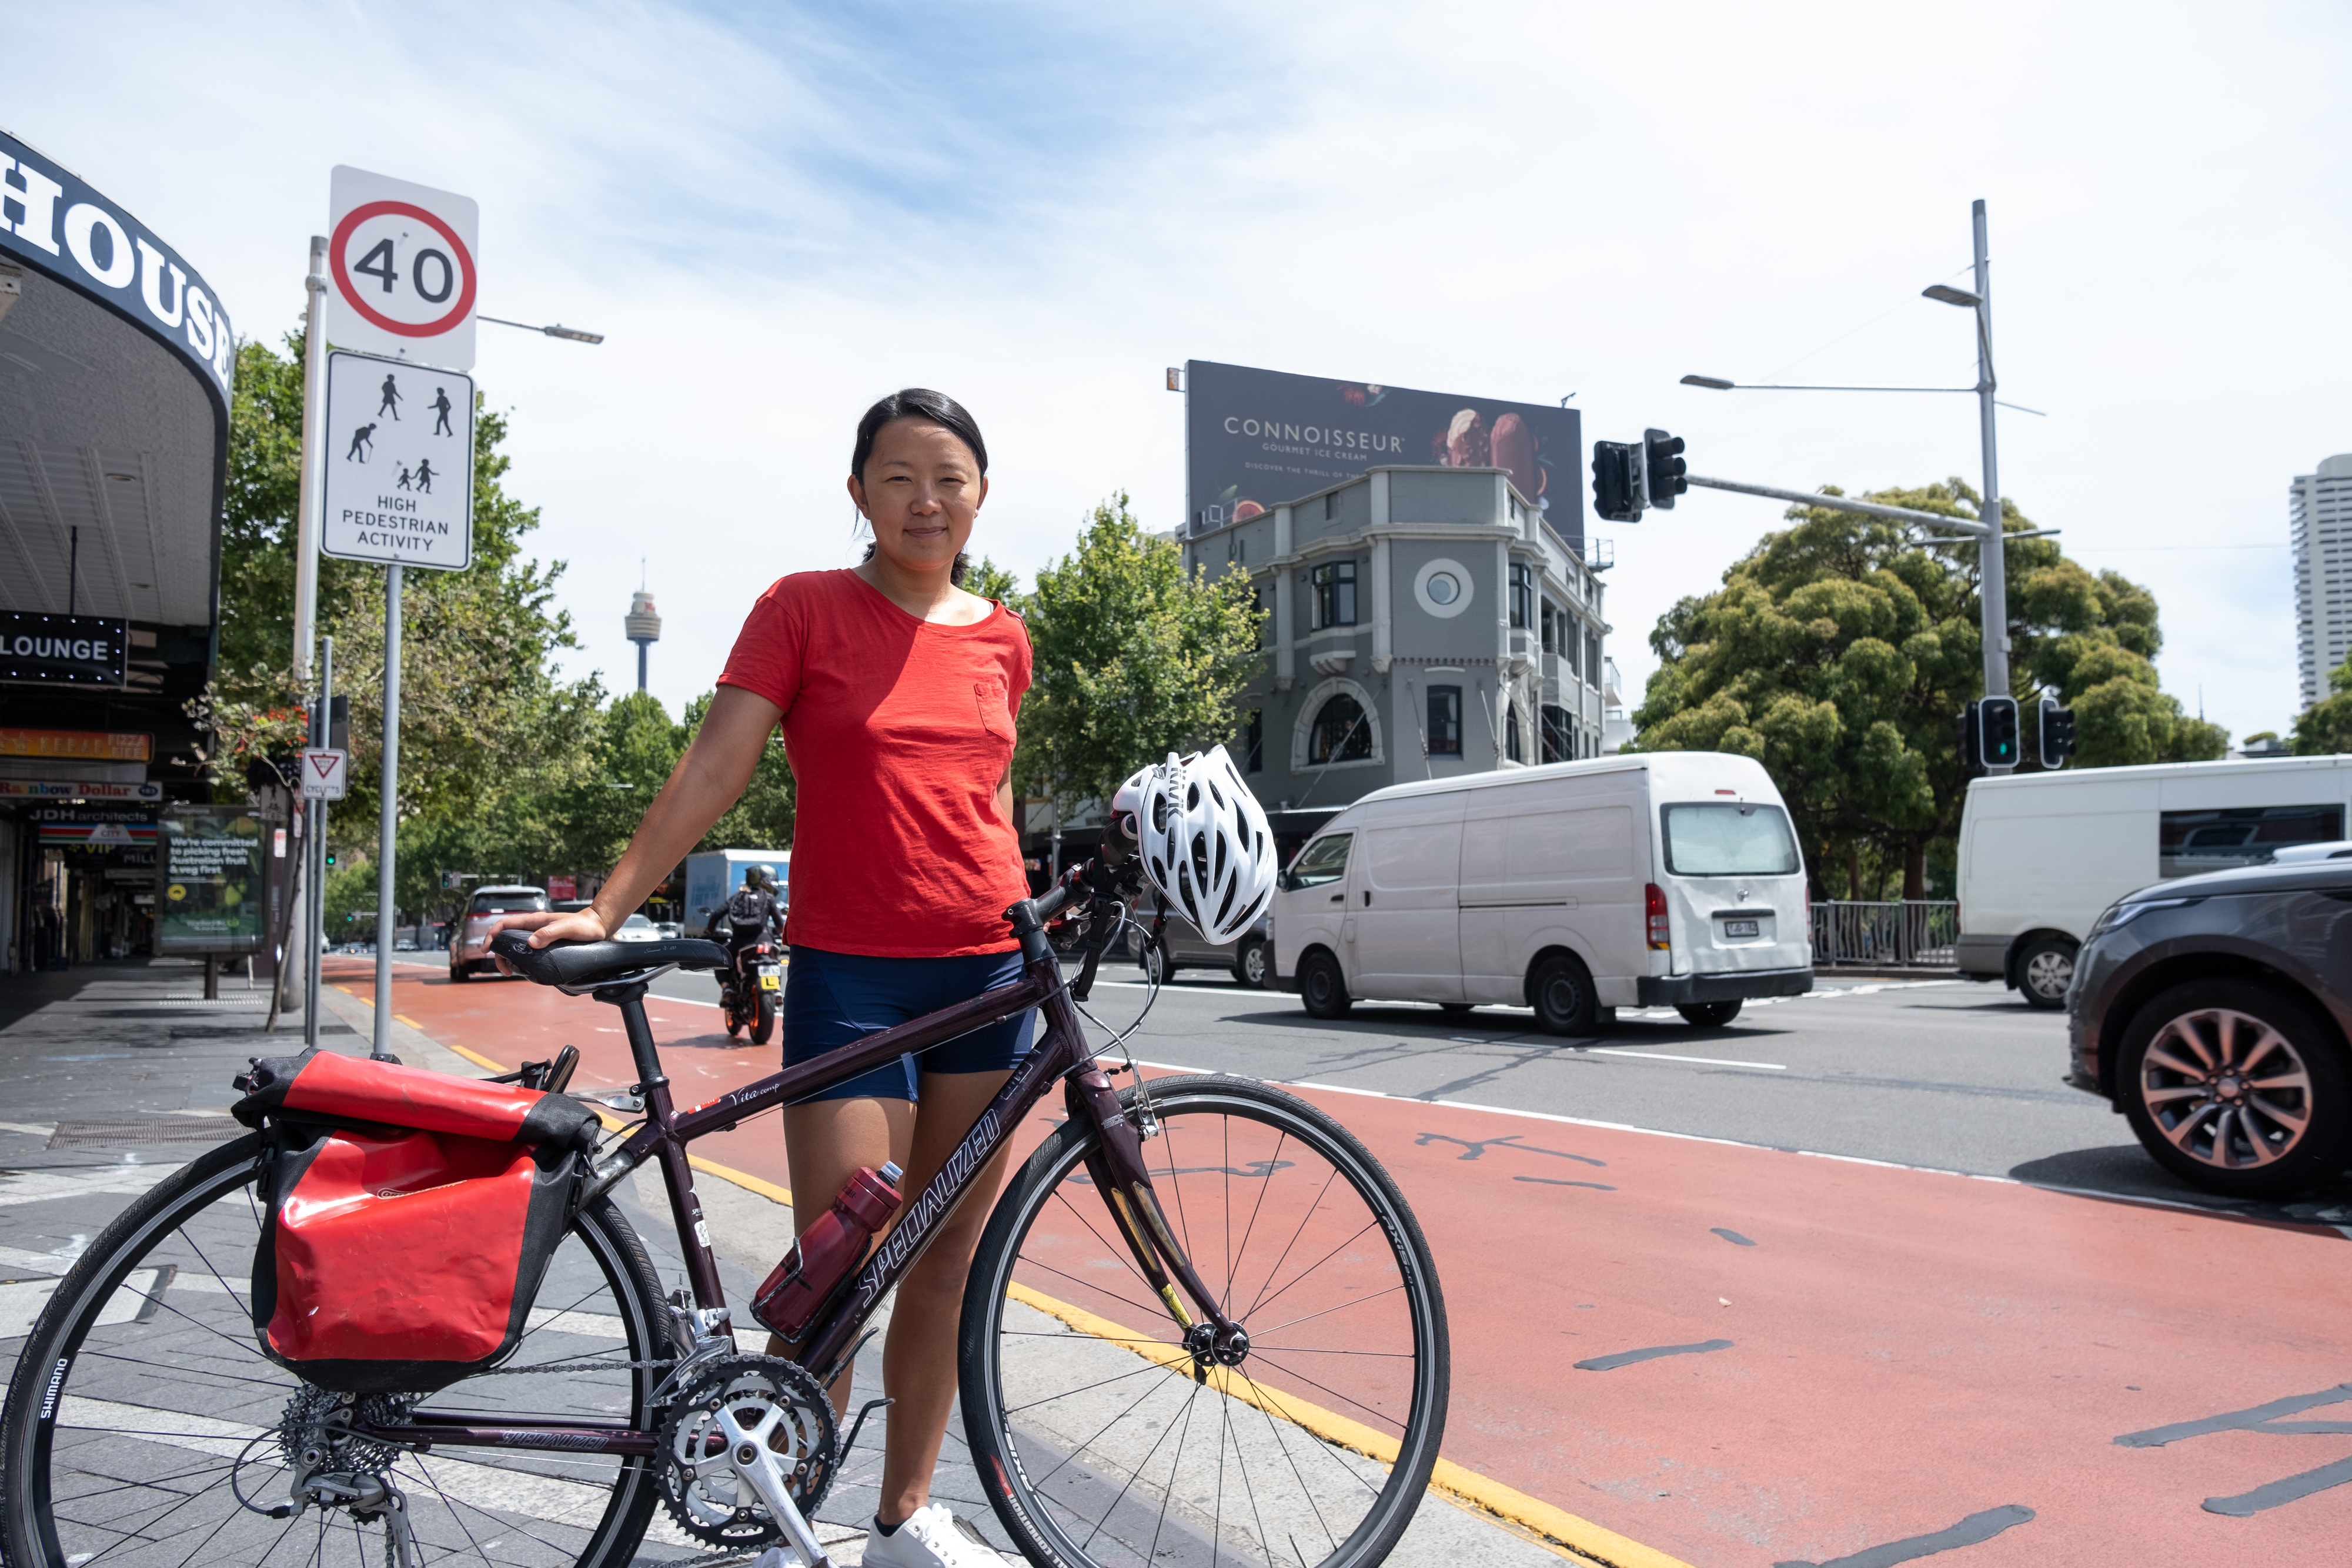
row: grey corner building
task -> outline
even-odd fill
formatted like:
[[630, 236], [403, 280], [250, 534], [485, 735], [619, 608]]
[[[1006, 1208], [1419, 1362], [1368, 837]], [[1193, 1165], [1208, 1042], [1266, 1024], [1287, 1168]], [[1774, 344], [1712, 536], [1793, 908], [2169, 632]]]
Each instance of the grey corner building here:
[[1246, 573], [1265, 615], [1266, 667], [1243, 699], [1245, 718], [1235, 758], [1268, 811], [1328, 811], [1389, 784], [1600, 756], [1603, 726], [1603, 591], [1598, 576], [1501, 467], [1385, 465], [1240, 520], [1199, 527], [1182, 540], [1186, 570]]

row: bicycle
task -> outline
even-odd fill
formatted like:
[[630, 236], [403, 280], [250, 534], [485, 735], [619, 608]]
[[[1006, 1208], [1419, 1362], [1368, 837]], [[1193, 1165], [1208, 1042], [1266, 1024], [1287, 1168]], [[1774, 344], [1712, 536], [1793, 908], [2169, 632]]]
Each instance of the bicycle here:
[[[260, 1219], [258, 1132], [214, 1150], [158, 1184], [105, 1229], [60, 1282], [26, 1342], [0, 1418], [0, 1542], [24, 1568], [285, 1563], [618, 1564], [739, 1562], [779, 1539], [805, 1563], [826, 1562], [808, 1526], [868, 1412], [842, 1437], [824, 1391], [870, 1333], [867, 1322], [972, 1180], [1060, 1081], [1065, 1114], [1008, 1180], [978, 1247], [962, 1310], [958, 1361], [967, 1440], [997, 1519], [1031, 1563], [1084, 1568], [1235, 1563], [1366, 1568], [1385, 1559], [1414, 1513], [1439, 1451], [1449, 1390], [1446, 1313], [1424, 1238], [1391, 1179], [1357, 1140], [1320, 1110], [1253, 1080], [1103, 1066], [1079, 1019], [1132, 873], [1091, 862], [1006, 912], [1026, 960], [1020, 980], [681, 1112], [675, 1108], [642, 1003], [650, 979], [672, 967], [716, 967], [724, 952], [702, 940], [529, 946], [503, 932], [496, 950], [527, 977], [618, 1009], [639, 1080], [622, 1104], [644, 1117], [600, 1142], [520, 1343], [504, 1363], [425, 1396], [332, 1395], [299, 1380], [257, 1350], [247, 1301]], [[785, 1359], [739, 1351], [686, 1153], [689, 1143], [879, 1065], [1031, 1007], [1041, 1010], [1044, 1033], [933, 1181], [911, 1200]], [[611, 1190], [648, 1161], [660, 1170], [688, 1285], [669, 1299]], [[1066, 984], [1045, 929], [1054, 916], [1086, 932], [1080, 975]], [[532, 1088], [564, 1089], [578, 1054], [504, 1075]]]

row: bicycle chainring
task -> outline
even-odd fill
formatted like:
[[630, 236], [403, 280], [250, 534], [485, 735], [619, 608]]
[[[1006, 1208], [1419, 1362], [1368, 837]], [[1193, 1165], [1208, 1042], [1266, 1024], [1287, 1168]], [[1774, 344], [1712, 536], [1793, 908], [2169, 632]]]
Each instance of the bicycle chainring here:
[[787, 1479], [787, 1492], [804, 1517], [813, 1516], [826, 1493], [837, 1466], [835, 1414], [820, 1384], [799, 1364], [763, 1354], [737, 1354], [710, 1363], [687, 1384], [658, 1423], [656, 1462], [663, 1504], [678, 1526], [697, 1540], [715, 1547], [751, 1548], [782, 1538], [782, 1531], [751, 1486], [736, 1474], [721, 1412], [777, 1456]]

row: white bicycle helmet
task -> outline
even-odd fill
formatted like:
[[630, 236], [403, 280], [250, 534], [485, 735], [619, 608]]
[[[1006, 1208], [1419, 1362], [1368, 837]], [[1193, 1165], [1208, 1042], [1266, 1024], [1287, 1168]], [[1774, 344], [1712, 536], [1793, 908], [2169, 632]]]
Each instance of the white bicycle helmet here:
[[1137, 840], [1148, 880], [1212, 944], [1230, 943], [1246, 932], [1264, 912], [1276, 881], [1275, 846], [1264, 811], [1221, 745], [1182, 758], [1171, 752], [1165, 763], [1139, 769], [1115, 793], [1112, 813], [1127, 817], [1127, 831]]

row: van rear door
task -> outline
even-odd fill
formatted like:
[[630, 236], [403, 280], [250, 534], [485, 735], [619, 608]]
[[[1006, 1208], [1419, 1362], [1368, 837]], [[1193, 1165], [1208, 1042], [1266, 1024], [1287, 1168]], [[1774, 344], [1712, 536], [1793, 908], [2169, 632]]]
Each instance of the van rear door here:
[[1810, 963], [1801, 860], [1787, 813], [1777, 802], [1734, 799], [1660, 802], [1661, 853], [1675, 953], [1673, 972], [1699, 974], [1801, 968]]

